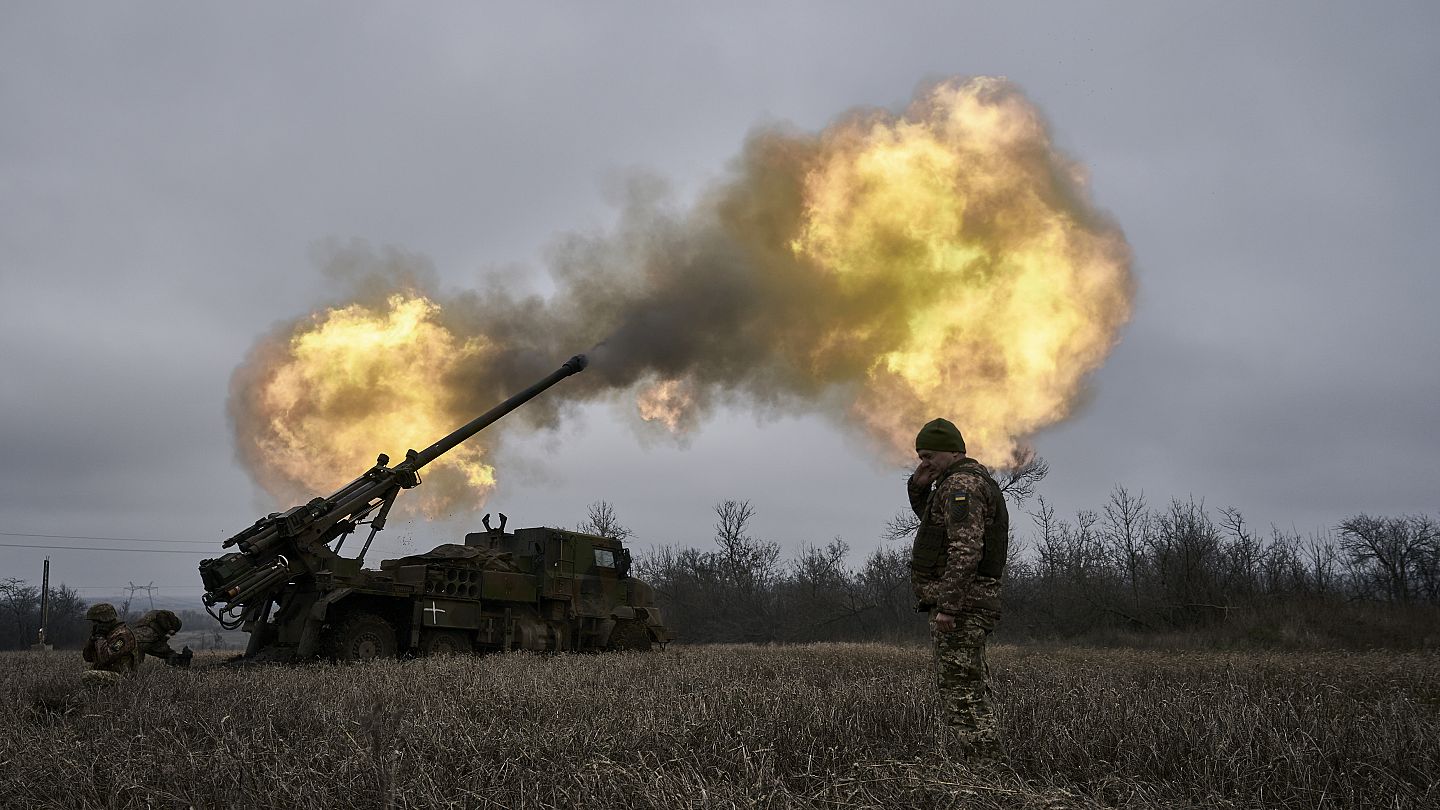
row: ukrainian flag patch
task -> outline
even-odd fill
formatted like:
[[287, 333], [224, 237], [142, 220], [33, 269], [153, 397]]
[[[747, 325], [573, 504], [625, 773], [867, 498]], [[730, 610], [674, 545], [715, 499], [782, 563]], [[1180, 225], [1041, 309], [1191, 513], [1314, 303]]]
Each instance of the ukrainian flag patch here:
[[961, 522], [965, 520], [968, 515], [968, 493], [961, 491], [957, 491], [951, 495], [951, 501], [949, 507], [949, 517], [951, 522]]

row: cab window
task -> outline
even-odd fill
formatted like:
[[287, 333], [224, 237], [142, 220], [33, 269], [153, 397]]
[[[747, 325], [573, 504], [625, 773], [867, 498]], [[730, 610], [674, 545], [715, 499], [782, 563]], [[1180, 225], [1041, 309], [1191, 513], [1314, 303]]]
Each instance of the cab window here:
[[606, 549], [595, 548], [594, 551], [594, 563], [596, 567], [612, 569], [615, 567], [615, 556], [613, 551]]

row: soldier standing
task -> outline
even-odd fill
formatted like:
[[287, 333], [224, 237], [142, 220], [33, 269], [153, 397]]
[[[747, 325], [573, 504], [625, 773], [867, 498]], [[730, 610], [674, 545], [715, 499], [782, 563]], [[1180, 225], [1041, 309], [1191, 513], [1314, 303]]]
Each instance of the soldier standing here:
[[148, 611], [136, 622], [132, 630], [136, 643], [138, 654], [137, 664], [147, 655], [155, 656], [171, 666], [188, 667], [193, 654], [187, 646], [180, 653], [169, 646], [168, 641], [182, 626], [182, 622], [174, 612], [162, 609]]
[[133, 674], [140, 660], [140, 656], [135, 635], [125, 623], [121, 621], [114, 607], [108, 603], [98, 603], [87, 610], [85, 618], [93, 623], [91, 635], [82, 654], [85, 661], [91, 663], [91, 671], [126, 675]]
[[920, 462], [907, 484], [910, 503], [920, 521], [912, 551], [912, 580], [919, 610], [930, 613], [939, 692], [950, 739], [967, 757], [978, 760], [1003, 759], [988, 684], [985, 644], [1000, 615], [1000, 588], [1008, 542], [1008, 511], [1000, 488], [982, 465], [965, 455], [965, 443], [959, 430], [947, 419], [935, 419], [926, 424], [915, 439]]

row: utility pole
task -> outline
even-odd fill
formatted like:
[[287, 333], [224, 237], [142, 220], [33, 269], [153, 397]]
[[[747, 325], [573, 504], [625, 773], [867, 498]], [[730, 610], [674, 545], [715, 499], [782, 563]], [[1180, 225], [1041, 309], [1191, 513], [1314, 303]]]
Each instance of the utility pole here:
[[38, 631], [37, 642], [32, 649], [39, 650], [49, 650], [53, 647], [47, 640], [48, 630], [49, 600], [50, 591], [49, 586], [50, 562], [47, 556], [44, 561], [42, 581], [40, 615], [40, 626]]

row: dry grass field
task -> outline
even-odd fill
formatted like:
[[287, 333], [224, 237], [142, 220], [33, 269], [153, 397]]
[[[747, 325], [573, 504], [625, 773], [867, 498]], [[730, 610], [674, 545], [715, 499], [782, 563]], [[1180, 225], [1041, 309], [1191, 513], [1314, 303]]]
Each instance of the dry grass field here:
[[1011, 759], [1007, 768], [971, 769], [936, 742], [937, 717], [925, 650], [888, 645], [828, 645], [676, 647], [664, 653], [423, 659], [340, 666], [230, 668], [199, 659], [191, 672], [152, 666], [134, 680], [103, 689], [81, 687], [79, 653], [0, 655], [0, 803], [7, 807], [476, 807], [1018, 808], [1027, 807], [1383, 808], [1440, 806], [1440, 658], [1422, 653], [1294, 654], [1135, 651], [997, 646], [991, 656]]

